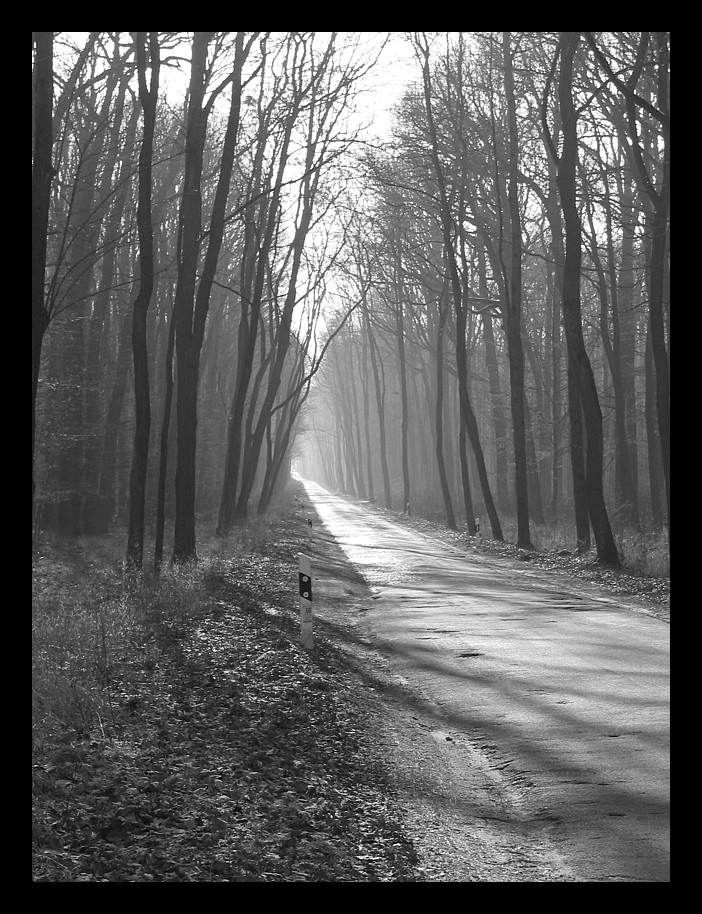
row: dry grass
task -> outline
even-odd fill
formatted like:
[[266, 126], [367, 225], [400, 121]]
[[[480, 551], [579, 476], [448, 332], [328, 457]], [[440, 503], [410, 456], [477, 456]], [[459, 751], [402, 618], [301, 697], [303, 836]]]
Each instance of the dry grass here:
[[32, 603], [33, 727], [35, 738], [58, 727], [70, 726], [77, 731], [90, 731], [96, 728], [106, 729], [111, 713], [110, 685], [116, 660], [129, 652], [131, 643], [137, 636], [138, 626], [134, 604], [116, 573], [103, 564], [91, 563], [84, 567], [84, 557], [51, 548], [35, 560]]
[[223, 562], [256, 554], [275, 533], [276, 511], [263, 518], [254, 517], [223, 539], [204, 541], [198, 545], [198, 562], [176, 567], [166, 562], [158, 576], [151, 570], [148, 548], [142, 575], [127, 574], [124, 565], [125, 547], [124, 536], [82, 537], [72, 541], [45, 536], [34, 544], [32, 610], [32, 713], [34, 739], [41, 741], [45, 735], [67, 728], [76, 733], [108, 732], [114, 716], [115, 685], [118, 680], [123, 692], [132, 667], [143, 667], [145, 652], [158, 652], [158, 639], [179, 638], [199, 613], [204, 591], [202, 584], [204, 576], [215, 574]]
[[165, 566], [158, 578], [149, 570], [138, 576], [125, 573], [120, 545], [115, 539], [84, 538], [69, 545], [56, 541], [45, 541], [36, 549], [33, 563], [32, 626], [32, 713], [34, 738], [39, 741], [48, 733], [67, 728], [79, 733], [108, 732], [114, 715], [114, 686], [118, 679], [123, 689], [132, 667], [144, 663], [144, 652], [155, 651], [154, 639], [177, 635], [185, 622], [197, 613], [200, 580], [215, 559], [213, 546], [212, 557], [199, 563], [180, 567]]
[[[667, 531], [655, 528], [637, 530], [633, 529], [615, 529], [614, 534], [621, 561], [624, 568], [637, 573], [655, 577], [668, 577], [670, 573], [670, 556]], [[532, 525], [531, 532], [533, 545], [539, 550], [556, 552], [567, 549], [574, 551], [575, 547], [574, 532], [572, 526], [560, 525], [542, 526]]]

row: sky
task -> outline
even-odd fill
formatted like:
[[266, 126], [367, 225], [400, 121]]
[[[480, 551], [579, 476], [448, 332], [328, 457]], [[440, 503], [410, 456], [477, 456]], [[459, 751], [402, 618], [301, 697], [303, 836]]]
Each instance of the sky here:
[[417, 66], [411, 47], [403, 38], [403, 33], [367, 33], [374, 36], [389, 36], [376, 66], [368, 76], [368, 104], [373, 113], [372, 124], [372, 132], [384, 136], [389, 133], [392, 122], [392, 108], [400, 99], [407, 84], [417, 77]]
[[[385, 137], [389, 132], [392, 121], [392, 108], [399, 99], [409, 80], [416, 76], [417, 71], [411, 48], [401, 32], [357, 32], [370, 50], [379, 48], [385, 43], [377, 64], [365, 79], [367, 88], [360, 107], [364, 122], [368, 124], [372, 134]], [[78, 47], [82, 47], [89, 33], [85, 32], [69, 32]], [[161, 74], [162, 81], [171, 79], [174, 88], [183, 80], [175, 78], [164, 69]], [[183, 87], [179, 87], [174, 89], [178, 96], [182, 97]], [[189, 50], [186, 46], [183, 53], [184, 58], [189, 56]]]

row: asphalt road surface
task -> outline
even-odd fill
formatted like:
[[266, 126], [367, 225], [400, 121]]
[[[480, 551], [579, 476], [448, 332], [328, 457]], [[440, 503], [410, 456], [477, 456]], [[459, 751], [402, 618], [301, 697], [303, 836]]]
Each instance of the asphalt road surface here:
[[466, 551], [393, 523], [377, 511], [369, 511], [305, 480], [306, 492], [328, 530], [369, 584], [375, 597], [365, 617], [375, 645], [387, 651], [399, 676], [439, 707], [447, 730], [434, 732], [434, 738], [464, 743], [463, 765], [485, 765], [501, 774], [506, 816], [538, 821], [549, 833], [575, 881], [669, 882], [669, 624], [594, 590], [568, 584], [545, 572]]

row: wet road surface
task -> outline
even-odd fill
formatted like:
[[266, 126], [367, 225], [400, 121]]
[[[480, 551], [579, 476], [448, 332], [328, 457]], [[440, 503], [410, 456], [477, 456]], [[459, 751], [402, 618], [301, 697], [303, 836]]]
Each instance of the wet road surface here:
[[669, 881], [669, 625], [591, 590], [575, 590], [542, 572], [466, 551], [395, 524], [376, 511], [368, 511], [305, 480], [306, 491], [323, 522], [372, 589], [375, 598], [365, 616], [374, 644], [387, 652], [397, 676], [433, 703], [446, 727], [432, 732], [433, 738], [466, 749], [453, 764], [483, 765], [500, 775], [506, 816], [545, 829], [576, 881]]

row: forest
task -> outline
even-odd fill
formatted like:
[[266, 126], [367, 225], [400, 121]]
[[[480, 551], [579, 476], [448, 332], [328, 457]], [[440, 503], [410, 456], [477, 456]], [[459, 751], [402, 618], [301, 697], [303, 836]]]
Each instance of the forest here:
[[[553, 542], [615, 568], [623, 562], [626, 537], [655, 535], [668, 549], [670, 497], [670, 114], [670, 34], [666, 32], [457, 32], [427, 33], [301, 32], [34, 32], [32, 63], [32, 536], [121, 536], [126, 564], [135, 570], [196, 560], [199, 538], [224, 538], [250, 518], [266, 514], [294, 470], [357, 499], [529, 549]], [[374, 130], [373, 95], [383, 81], [392, 83], [396, 57], [405, 63], [387, 131]]]

